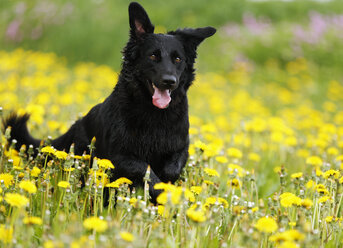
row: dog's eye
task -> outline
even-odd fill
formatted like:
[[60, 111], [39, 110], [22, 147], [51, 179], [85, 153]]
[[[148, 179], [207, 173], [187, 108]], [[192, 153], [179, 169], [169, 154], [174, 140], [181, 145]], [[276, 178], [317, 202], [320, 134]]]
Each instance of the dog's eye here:
[[173, 60], [177, 63], [180, 63], [181, 62], [181, 58], [179, 57], [177, 57]]
[[149, 56], [149, 60], [150, 59], [154, 61], [157, 60], [157, 56], [154, 54], [153, 54]]

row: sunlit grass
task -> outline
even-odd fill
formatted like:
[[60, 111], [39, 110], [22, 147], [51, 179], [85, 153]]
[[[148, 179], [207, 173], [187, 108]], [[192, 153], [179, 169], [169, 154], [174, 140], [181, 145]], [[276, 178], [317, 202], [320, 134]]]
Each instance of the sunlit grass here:
[[[108, 174], [114, 164], [100, 157], [91, 162], [88, 153], [81, 156], [73, 154], [73, 149], [68, 153], [50, 148], [48, 135], [54, 137], [67, 130], [73, 120], [84, 114], [95, 104], [102, 101], [112, 90], [118, 75], [108, 67], [86, 63], [69, 69], [64, 61], [53, 54], [17, 50], [12, 52], [0, 52], [0, 103], [4, 116], [12, 110], [31, 113], [29, 125], [35, 136], [46, 139], [36, 157], [32, 157], [33, 151], [31, 147], [22, 147], [19, 151], [5, 150], [7, 132], [2, 136], [0, 164], [0, 237], [1, 247], [32, 247], [36, 246], [53, 247], [129, 247], [273, 247], [342, 247], [343, 236], [341, 231], [342, 217], [343, 105], [343, 86], [333, 78], [328, 78], [326, 82], [319, 81], [314, 70], [315, 66], [300, 58], [287, 64], [285, 68], [280, 67], [276, 61], [271, 60], [262, 68], [255, 68], [249, 63], [238, 63], [226, 74], [199, 74], [190, 91], [190, 157], [181, 179], [175, 185], [163, 184], [155, 185], [164, 192], [157, 198], [158, 206], [150, 204], [146, 189], [129, 190], [130, 181], [122, 178], [112, 182]], [[104, 206], [107, 189], [109, 193], [108, 207]], [[149, 169], [144, 180], [148, 185]], [[81, 178], [85, 179], [85, 184], [81, 186]]]

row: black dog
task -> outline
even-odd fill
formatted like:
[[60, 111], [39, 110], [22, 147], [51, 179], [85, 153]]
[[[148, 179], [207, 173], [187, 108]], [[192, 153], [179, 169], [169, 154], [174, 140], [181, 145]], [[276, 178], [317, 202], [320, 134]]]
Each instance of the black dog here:
[[[135, 186], [141, 186], [148, 165], [151, 166], [150, 196], [155, 200], [158, 192], [153, 189], [154, 184], [160, 182], [176, 182], [187, 160], [188, 155], [189, 137], [188, 105], [186, 92], [194, 79], [194, 64], [197, 46], [206, 38], [211, 36], [217, 31], [211, 27], [179, 30], [163, 34], [154, 34], [154, 27], [142, 6], [134, 2], [129, 5], [130, 38], [123, 52], [124, 59], [118, 82], [113, 92], [104, 102], [93, 107], [87, 115], [74, 123], [66, 133], [51, 142], [56, 149], [68, 151], [73, 142], [75, 146], [75, 153], [80, 155], [85, 152], [89, 152], [88, 146], [95, 135], [96, 139], [95, 157], [110, 159], [115, 166], [112, 179], [123, 177], [131, 179]], [[24, 144], [38, 147], [41, 141], [33, 138], [29, 133], [26, 125], [29, 115], [20, 116], [12, 115], [4, 122], [4, 128], [11, 126], [11, 139], [17, 139], [16, 150]]]

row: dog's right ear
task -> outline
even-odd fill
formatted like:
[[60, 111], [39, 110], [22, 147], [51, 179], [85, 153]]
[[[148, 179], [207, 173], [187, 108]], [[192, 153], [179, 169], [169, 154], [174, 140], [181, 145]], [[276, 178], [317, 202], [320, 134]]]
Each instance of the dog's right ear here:
[[136, 2], [132, 2], [129, 6], [129, 15], [130, 29], [131, 27], [130, 33], [132, 38], [141, 39], [144, 34], [149, 33], [153, 33], [154, 31], [154, 27], [151, 22], [146, 12], [142, 6]]

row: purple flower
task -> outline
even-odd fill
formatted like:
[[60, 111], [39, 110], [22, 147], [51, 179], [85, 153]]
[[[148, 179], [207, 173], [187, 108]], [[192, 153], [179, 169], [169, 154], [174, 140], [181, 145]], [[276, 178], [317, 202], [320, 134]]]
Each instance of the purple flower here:
[[8, 26], [6, 32], [6, 37], [11, 40], [16, 42], [20, 42], [22, 40], [23, 36], [20, 30], [21, 22], [22, 21], [17, 20], [13, 20]]

